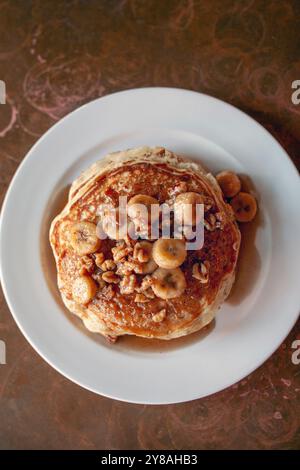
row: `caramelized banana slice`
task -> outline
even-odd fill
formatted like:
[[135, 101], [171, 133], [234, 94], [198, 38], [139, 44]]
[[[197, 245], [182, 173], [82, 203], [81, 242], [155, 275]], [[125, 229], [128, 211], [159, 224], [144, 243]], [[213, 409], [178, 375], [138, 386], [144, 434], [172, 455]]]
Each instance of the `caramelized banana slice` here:
[[[128, 205], [128, 209], [127, 207], [129, 217], [133, 219], [138, 219], [142, 218], [145, 214], [149, 216], [150, 218], [151, 210], [151, 206], [155, 205], [157, 209], [159, 203], [157, 199], [151, 196], [140, 194], [134, 196], [129, 200]], [[157, 210], [156, 209], [154, 216], [157, 218], [159, 214]], [[145, 211], [141, 210], [143, 208], [138, 206], [143, 206], [145, 207]]]
[[257, 204], [255, 199], [250, 193], [241, 192], [235, 196], [230, 202], [234, 212], [236, 220], [239, 222], [249, 222], [254, 219], [257, 211]]
[[130, 199], [128, 203], [127, 210], [128, 215], [132, 220], [138, 232], [142, 234], [145, 233], [145, 238], [149, 238], [149, 227], [158, 220], [159, 216], [159, 204], [158, 200], [153, 197], [147, 195], [139, 194], [134, 196]]
[[174, 207], [174, 215], [176, 220], [180, 223], [184, 222], [184, 224], [192, 226], [197, 224], [200, 222], [202, 213], [200, 211], [196, 212], [196, 204], [204, 204], [204, 200], [203, 196], [198, 193], [192, 192], [185, 192], [187, 193], [182, 193], [177, 196], [175, 200]]
[[228, 171], [223, 171], [219, 173], [216, 176], [217, 181], [225, 197], [230, 198], [236, 195], [241, 189], [241, 182], [239, 178], [234, 172]]
[[183, 263], [185, 259], [187, 254], [184, 241], [180, 239], [165, 239], [161, 238], [154, 243], [152, 252], [154, 261], [156, 262], [158, 266], [167, 269], [171, 269], [175, 268], [179, 266]]
[[82, 256], [96, 252], [100, 246], [101, 242], [97, 235], [96, 230], [96, 225], [90, 222], [86, 221], [82, 221], [80, 222], [76, 222], [71, 226], [70, 231], [70, 241], [71, 245], [76, 253]]
[[178, 297], [183, 293], [186, 287], [186, 282], [185, 277], [182, 271], [178, 268], [168, 270], [163, 268], [158, 268], [152, 275], [154, 282], [152, 288], [156, 296], [163, 299], [169, 299], [173, 298]]
[[74, 281], [72, 289], [72, 293], [73, 299], [76, 303], [81, 304], [86, 304], [90, 301], [92, 300], [96, 293], [97, 287], [93, 279], [86, 275], [84, 275], [79, 277]]

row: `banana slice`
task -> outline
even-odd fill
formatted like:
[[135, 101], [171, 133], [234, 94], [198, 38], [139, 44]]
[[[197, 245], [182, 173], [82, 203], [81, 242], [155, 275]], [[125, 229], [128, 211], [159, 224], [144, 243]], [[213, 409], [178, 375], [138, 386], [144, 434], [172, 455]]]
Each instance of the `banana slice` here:
[[129, 230], [129, 226], [127, 216], [125, 212], [121, 212], [118, 208], [111, 208], [113, 209], [106, 210], [102, 216], [101, 221], [103, 230], [107, 236], [111, 239], [116, 240], [121, 240], [126, 239]]
[[216, 176], [217, 181], [225, 197], [230, 198], [236, 195], [241, 189], [241, 182], [239, 178], [234, 172], [228, 171], [223, 171], [219, 173]]
[[[142, 274], [149, 274], [156, 270], [158, 266], [157, 265], [153, 258], [153, 245], [151, 242], [145, 241], [141, 241], [136, 244], [137, 249], [135, 249], [134, 255], [142, 264], [141, 263], [141, 268]], [[144, 259], [148, 259], [147, 260], [146, 262], [141, 261], [143, 258], [143, 254], [145, 255]]]
[[196, 204], [204, 204], [204, 200], [203, 196], [198, 193], [192, 192], [185, 192], [187, 193], [182, 193], [177, 196], [175, 200], [174, 207], [174, 215], [177, 222], [192, 226], [197, 224], [201, 221], [202, 211], [196, 211]]
[[185, 277], [182, 271], [178, 268], [168, 270], [163, 268], [158, 268], [152, 275], [154, 282], [152, 286], [152, 289], [157, 297], [164, 299], [171, 299], [180, 296], [184, 291], [186, 287], [186, 282]]
[[234, 212], [236, 220], [239, 222], [249, 222], [254, 219], [257, 211], [257, 204], [255, 199], [250, 193], [241, 192], [235, 196], [230, 202]]
[[96, 284], [92, 278], [86, 275], [84, 275], [79, 277], [74, 281], [72, 289], [72, 293], [73, 299], [76, 303], [81, 304], [86, 304], [90, 301], [92, 300], [96, 293], [97, 288]]
[[152, 255], [154, 260], [158, 266], [167, 269], [172, 269], [177, 267], [181, 265], [184, 261], [187, 255], [184, 241], [180, 239], [165, 239], [161, 238], [156, 241], [153, 246]]
[[127, 211], [130, 218], [135, 221], [140, 225], [144, 225], [146, 226], [151, 225], [151, 223], [158, 219], [159, 215], [159, 203], [157, 199], [147, 195], [139, 194], [132, 197], [128, 202]]
[[96, 229], [96, 225], [90, 222], [86, 221], [81, 221], [73, 224], [70, 229], [70, 241], [71, 245], [76, 253], [82, 256], [96, 252], [99, 249], [101, 242], [97, 235]]

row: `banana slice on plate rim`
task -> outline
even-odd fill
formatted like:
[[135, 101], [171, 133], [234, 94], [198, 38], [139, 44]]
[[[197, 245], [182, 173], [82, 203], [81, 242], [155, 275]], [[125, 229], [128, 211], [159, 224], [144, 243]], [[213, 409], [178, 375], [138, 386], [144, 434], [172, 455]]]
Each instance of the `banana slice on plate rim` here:
[[231, 171], [230, 171], [224, 170], [226, 171], [222, 171], [216, 175], [216, 179], [223, 193], [226, 198], [231, 198], [233, 197], [240, 192], [241, 188], [241, 182], [237, 174]]
[[255, 198], [249, 193], [244, 192], [240, 192], [229, 202], [234, 212], [236, 220], [243, 223], [249, 222], [253, 220], [257, 212], [257, 203]]

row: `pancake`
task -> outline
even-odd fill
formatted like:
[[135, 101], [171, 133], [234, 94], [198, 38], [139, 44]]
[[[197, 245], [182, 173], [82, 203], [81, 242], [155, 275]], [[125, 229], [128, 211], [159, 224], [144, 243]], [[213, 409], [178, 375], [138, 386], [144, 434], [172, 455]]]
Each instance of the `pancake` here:
[[[86, 328], [103, 335], [112, 341], [123, 335], [131, 335], [168, 340], [192, 333], [202, 328], [213, 320], [217, 311], [228, 295], [233, 285], [240, 244], [240, 233], [231, 207], [224, 199], [220, 188], [214, 177], [200, 166], [161, 147], [141, 147], [110, 154], [87, 169], [71, 186], [68, 201], [62, 212], [53, 220], [50, 230], [50, 241], [56, 261], [59, 291], [68, 310], [81, 318]], [[151, 238], [148, 225], [143, 224], [144, 220], [131, 202], [134, 197], [136, 201], [147, 201], [149, 212], [151, 206], [167, 204], [176, 220], [178, 207], [182, 209], [181, 201], [202, 201], [204, 210], [204, 244], [194, 249], [186, 250], [185, 240], [174, 240], [172, 220], [170, 226], [170, 240], [164, 240], [160, 234]], [[119, 196], [127, 197], [129, 203], [125, 217], [128, 223], [139, 235], [138, 240], [124, 232], [121, 222], [117, 226], [118, 231], [112, 234], [111, 213], [119, 206]], [[194, 213], [190, 213], [190, 228], [198, 224]], [[98, 240], [99, 234], [108, 235], [105, 239]], [[161, 229], [161, 219], [157, 217], [157, 223]]]

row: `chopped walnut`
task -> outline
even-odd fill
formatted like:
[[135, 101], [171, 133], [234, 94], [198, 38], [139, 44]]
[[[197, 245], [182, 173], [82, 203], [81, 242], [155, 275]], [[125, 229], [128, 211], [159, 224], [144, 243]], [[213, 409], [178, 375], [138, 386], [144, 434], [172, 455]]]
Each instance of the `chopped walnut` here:
[[97, 253], [93, 256], [95, 256], [95, 264], [99, 267], [101, 267], [101, 264], [104, 262], [105, 258], [104, 254], [102, 253]]
[[104, 280], [102, 278], [102, 273], [95, 273], [91, 275], [93, 276], [92, 277], [98, 284], [100, 289], [102, 289], [106, 284]]
[[153, 277], [149, 275], [148, 275], [144, 277], [141, 284], [141, 288], [142, 290], [146, 290], [153, 285], [154, 281]]
[[143, 272], [143, 265], [137, 261], [133, 260], [126, 260], [126, 261], [118, 263], [117, 265], [117, 269], [116, 274], [121, 275], [126, 275], [131, 273], [134, 272], [137, 274], [142, 274]]
[[146, 275], [142, 280], [141, 285], [136, 287], [135, 290], [140, 293], [147, 291], [153, 285], [154, 281], [153, 277], [149, 275]]
[[166, 310], [164, 307], [163, 309], [159, 311], [159, 312], [154, 315], [153, 314], [152, 320], [157, 323], [163, 321], [165, 319], [166, 315]]
[[133, 258], [137, 260], [141, 263], [145, 263], [149, 261], [150, 257], [150, 255], [149, 250], [146, 250], [140, 242], [137, 242], [134, 247], [133, 256]]
[[142, 274], [143, 272], [143, 263], [140, 263], [139, 261], [131, 259], [132, 260], [130, 260], [126, 262], [126, 266], [137, 274]]
[[[205, 261], [205, 262], [197, 263], [194, 264], [192, 270], [192, 275], [195, 279], [199, 280], [202, 284], [204, 284], [208, 283], [209, 279], [209, 267], [210, 265], [208, 261]], [[200, 267], [200, 271], [199, 269]]]
[[112, 249], [113, 258], [115, 262], [124, 261], [129, 254], [132, 253], [133, 249], [132, 247], [125, 244], [125, 243], [121, 243], [123, 244], [117, 245], [114, 247]]
[[210, 210], [213, 206], [214, 205], [214, 201], [209, 197], [207, 196], [203, 196], [204, 206], [204, 211], [206, 212]]
[[117, 284], [120, 280], [120, 278], [112, 271], [107, 271], [102, 274], [102, 279], [106, 282], [110, 284], [110, 283]]
[[137, 293], [139, 294], [136, 294], [134, 301], [140, 303], [145, 303], [150, 301], [151, 300], [142, 293]]
[[116, 264], [113, 260], [109, 259], [107, 260], [105, 260], [100, 266], [100, 268], [104, 271], [111, 271], [115, 269], [116, 268]]
[[122, 275], [128, 275], [132, 273], [133, 271], [133, 267], [131, 263], [127, 261], [122, 262], [124, 263], [118, 263], [116, 273], [118, 275], [124, 276]]
[[204, 224], [205, 228], [209, 231], [213, 231], [217, 228], [216, 225], [216, 218], [214, 214], [209, 214], [208, 216], [208, 220], [204, 219]]
[[121, 294], [132, 294], [134, 291], [137, 281], [135, 274], [132, 274], [124, 276], [120, 283], [120, 290]]
[[146, 289], [148, 290], [143, 291], [143, 293], [146, 297], [150, 299], [154, 299], [155, 297], [155, 295], [152, 289], [150, 288]]
[[109, 284], [104, 287], [101, 292], [107, 300], [111, 300], [114, 297], [115, 293], [114, 289], [112, 285], [113, 284]]
[[82, 265], [80, 272], [81, 275], [88, 273], [92, 273], [94, 271], [95, 267], [95, 265], [93, 259], [87, 255], [83, 255], [80, 260]]
[[224, 222], [224, 217], [222, 213], [221, 212], [217, 212], [215, 215], [215, 216], [217, 220], [216, 221], [216, 225], [215, 223], [216, 228], [221, 228], [222, 230]]

